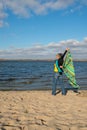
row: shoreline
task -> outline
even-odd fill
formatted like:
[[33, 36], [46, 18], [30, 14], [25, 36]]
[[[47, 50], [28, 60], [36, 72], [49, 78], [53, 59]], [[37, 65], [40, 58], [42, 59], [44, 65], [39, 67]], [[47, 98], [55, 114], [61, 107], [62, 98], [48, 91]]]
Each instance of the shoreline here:
[[[38, 61], [41, 62], [39, 61], [44, 62], [52, 62], [56, 59], [0, 59], [0, 61], [23, 61], [27, 62], [28, 61], [33, 62], [31, 61], [36, 62]], [[84, 60], [79, 59], [75, 59], [72, 61], [77, 62], [87, 62], [87, 59], [82, 59]]]
[[67, 95], [65, 96], [62, 95], [61, 92], [59, 93], [55, 96], [51, 95], [51, 91], [49, 90], [47, 91], [0, 91], [0, 105], [1, 103], [0, 110], [0, 129], [7, 130], [86, 130], [87, 128], [87, 115], [86, 117], [87, 109], [87, 91], [80, 91], [80, 94], [75, 93], [71, 91], [68, 91]]
[[[21, 88], [17, 89], [19, 88], [15, 89], [13, 88], [11, 89], [12, 88], [4, 89], [0, 89], [0, 91], [52, 91], [52, 88], [48, 87], [50, 88], [46, 87], [48, 88], [38, 88], [34, 89], [36, 88], [32, 89], [22, 89], [24, 88], [20, 89]], [[87, 91], [87, 87], [85, 85], [84, 87], [80, 87], [79, 91]], [[72, 87], [68, 88], [67, 87], [67, 91], [73, 91], [74, 88]], [[60, 87], [58, 88], [57, 89], [57, 90], [61, 90], [61, 87]]]

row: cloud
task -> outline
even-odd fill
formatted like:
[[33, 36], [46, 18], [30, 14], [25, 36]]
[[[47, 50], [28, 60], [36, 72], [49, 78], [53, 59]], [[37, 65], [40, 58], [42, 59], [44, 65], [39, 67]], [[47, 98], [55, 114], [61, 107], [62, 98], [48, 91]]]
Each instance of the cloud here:
[[0, 20], [0, 27], [7, 26], [8, 28], [9, 24], [8, 23], [3, 21], [4, 20]]
[[[69, 11], [72, 13], [76, 11], [75, 10], [77, 11], [77, 8], [80, 7], [84, 6], [82, 5], [87, 5], [87, 1], [85, 0], [79, 0], [81, 1], [77, 0], [0, 0], [0, 21], [3, 21], [4, 23], [4, 19], [10, 15], [8, 12], [11, 11], [13, 14], [18, 16], [19, 17], [31, 17], [33, 15], [41, 15], [46, 14], [50, 12], [50, 10], [55, 10], [53, 11], [57, 10], [68, 9], [66, 8], [71, 7], [73, 8]], [[75, 6], [74, 8], [72, 7]], [[78, 8], [80, 9], [82, 8]], [[0, 27], [2, 27], [1, 25]]]
[[13, 47], [8, 49], [9, 50], [0, 50], [0, 58], [18, 59], [54, 59], [56, 54], [61, 52], [63, 53], [66, 48], [69, 47], [71, 52], [74, 59], [86, 59], [87, 61], [87, 37], [83, 39], [84, 40], [80, 42], [80, 41], [72, 39], [61, 41], [56, 43], [56, 42], [49, 43], [46, 45], [41, 44], [35, 45], [33, 45], [33, 46], [29, 48], [30, 47], [24, 48], [17, 48]]

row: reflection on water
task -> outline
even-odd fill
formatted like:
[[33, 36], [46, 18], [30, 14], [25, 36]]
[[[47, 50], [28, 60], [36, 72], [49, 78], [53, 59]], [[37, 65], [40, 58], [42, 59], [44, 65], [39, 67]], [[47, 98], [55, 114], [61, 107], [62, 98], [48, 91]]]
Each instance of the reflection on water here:
[[[51, 89], [52, 85], [53, 77], [53, 66], [54, 62], [40, 61], [9, 61], [0, 61], [0, 90], [23, 90], [40, 89]], [[87, 89], [87, 62], [75, 62], [74, 64], [75, 66], [76, 76], [78, 84], [81, 86], [81, 89]]]

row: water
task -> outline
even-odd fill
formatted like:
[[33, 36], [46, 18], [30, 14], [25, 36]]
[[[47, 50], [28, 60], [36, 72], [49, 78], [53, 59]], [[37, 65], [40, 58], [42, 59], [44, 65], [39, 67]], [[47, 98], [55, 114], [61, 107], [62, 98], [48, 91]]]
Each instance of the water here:
[[[36, 89], [34, 90], [43, 89], [41, 90], [51, 89], [53, 81], [53, 66], [54, 62], [40, 61], [0, 61], [0, 90], [31, 90]], [[78, 83], [81, 87], [81, 89], [87, 89], [87, 62], [75, 62], [74, 65], [75, 65], [76, 77]]]

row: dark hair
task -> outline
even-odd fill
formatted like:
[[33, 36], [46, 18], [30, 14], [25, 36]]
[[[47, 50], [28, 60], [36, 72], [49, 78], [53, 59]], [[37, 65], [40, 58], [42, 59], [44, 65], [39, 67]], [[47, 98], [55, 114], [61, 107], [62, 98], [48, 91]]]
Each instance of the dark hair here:
[[63, 54], [62, 53], [59, 53], [57, 54], [61, 57]]

